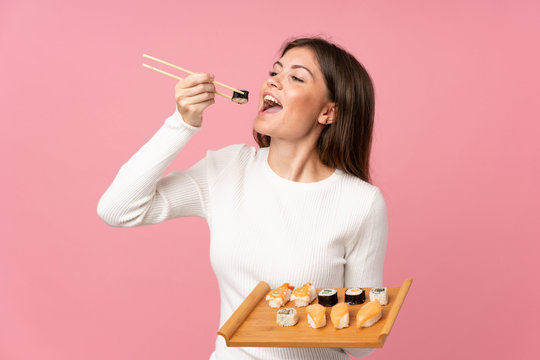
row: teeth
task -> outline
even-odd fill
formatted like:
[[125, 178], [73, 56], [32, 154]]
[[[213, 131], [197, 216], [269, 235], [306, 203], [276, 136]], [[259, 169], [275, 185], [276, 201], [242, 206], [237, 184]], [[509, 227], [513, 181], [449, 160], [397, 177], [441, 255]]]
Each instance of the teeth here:
[[270, 95], [265, 95], [263, 99], [263, 100], [272, 102], [280, 106], [281, 106], [281, 105], [278, 100], [273, 97]]

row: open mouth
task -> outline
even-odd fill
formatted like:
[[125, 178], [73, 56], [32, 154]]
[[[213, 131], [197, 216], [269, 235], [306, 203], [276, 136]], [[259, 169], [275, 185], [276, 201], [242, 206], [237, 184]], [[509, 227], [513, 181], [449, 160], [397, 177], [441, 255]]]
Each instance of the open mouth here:
[[283, 107], [279, 101], [270, 95], [265, 95], [263, 99], [263, 105], [262, 112], [267, 113], [276, 113], [282, 110], [284, 108]]

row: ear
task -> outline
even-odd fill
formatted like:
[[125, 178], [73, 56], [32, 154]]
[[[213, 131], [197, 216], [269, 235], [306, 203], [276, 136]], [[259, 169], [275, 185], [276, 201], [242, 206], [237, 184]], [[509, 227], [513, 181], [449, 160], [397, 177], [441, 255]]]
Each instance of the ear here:
[[327, 125], [331, 124], [335, 120], [336, 112], [336, 105], [334, 102], [330, 102], [323, 108], [319, 116], [318, 121], [320, 124]]

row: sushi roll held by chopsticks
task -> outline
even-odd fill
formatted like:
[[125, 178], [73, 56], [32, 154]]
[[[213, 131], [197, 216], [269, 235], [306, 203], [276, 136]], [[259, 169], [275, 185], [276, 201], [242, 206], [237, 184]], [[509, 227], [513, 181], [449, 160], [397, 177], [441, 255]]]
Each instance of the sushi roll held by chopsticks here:
[[[239, 90], [215, 80], [211, 82], [218, 85], [234, 91], [232, 96], [216, 91], [216, 94], [220, 95], [229, 99], [236, 103], [240, 104], [244, 104], [248, 102], [248, 90]], [[195, 74], [191, 71], [157, 58], [153, 57], [149, 55], [143, 54], [143, 57], [150, 59], [162, 64], [190, 74]], [[181, 81], [182, 78], [151, 66], [143, 63], [143, 67], [145, 67], [162, 74]]]
[[232, 101], [239, 104], [244, 104], [248, 102], [248, 96], [249, 92], [246, 90], [241, 90], [243, 93], [236, 91], [233, 92]]

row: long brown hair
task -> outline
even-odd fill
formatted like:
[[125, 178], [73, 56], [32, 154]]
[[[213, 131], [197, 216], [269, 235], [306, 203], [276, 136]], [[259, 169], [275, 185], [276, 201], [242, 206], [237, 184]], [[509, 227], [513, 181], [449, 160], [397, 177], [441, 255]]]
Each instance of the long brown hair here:
[[[337, 168], [345, 172], [358, 177], [366, 182], [370, 182], [370, 157], [374, 117], [374, 90], [371, 78], [365, 69], [356, 58], [343, 49], [321, 38], [315, 37], [313, 38], [298, 38], [284, 44], [281, 56], [291, 49], [297, 47], [308, 47], [315, 53], [324, 77], [330, 100], [336, 103], [336, 112], [334, 120], [331, 124], [325, 126], [318, 141], [318, 151], [321, 161], [326, 165], [333, 168]], [[266, 147], [270, 145], [271, 138], [253, 130], [253, 136], [260, 147]]]

